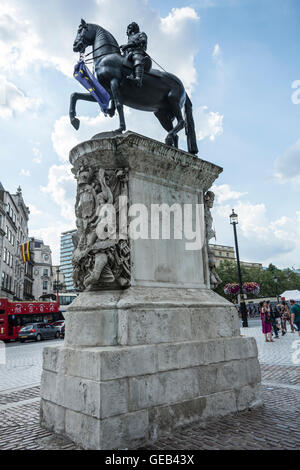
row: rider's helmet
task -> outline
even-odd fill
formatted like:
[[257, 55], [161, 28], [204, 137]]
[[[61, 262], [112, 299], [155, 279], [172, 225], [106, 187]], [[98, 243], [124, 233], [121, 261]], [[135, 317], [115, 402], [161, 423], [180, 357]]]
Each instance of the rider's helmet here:
[[135, 22], [133, 22], [129, 24], [127, 28], [127, 35], [131, 34], [132, 32], [136, 34], [137, 33], [140, 31], [139, 25]]

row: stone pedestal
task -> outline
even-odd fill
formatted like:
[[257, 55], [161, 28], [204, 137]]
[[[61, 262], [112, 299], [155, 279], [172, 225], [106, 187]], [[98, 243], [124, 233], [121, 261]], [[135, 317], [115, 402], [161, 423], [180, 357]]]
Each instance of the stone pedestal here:
[[[171, 432], [177, 427], [208, 418], [221, 416], [260, 405], [260, 373], [255, 339], [240, 337], [238, 314], [231, 304], [211, 290], [205, 224], [204, 195], [222, 170], [217, 166], [148, 138], [130, 132], [120, 136], [100, 135], [75, 147], [69, 155], [79, 182], [82, 169], [91, 168], [91, 180], [84, 183], [96, 189], [95, 201], [101, 200], [101, 192], [92, 183], [93, 177], [101, 168], [106, 170], [108, 188], [117, 188], [114, 177], [122, 169], [126, 169], [127, 179], [118, 194], [128, 194], [129, 214], [132, 204], [143, 204], [148, 210], [150, 219], [151, 204], [190, 204], [194, 208], [193, 221], [199, 215], [202, 244], [197, 250], [186, 250], [188, 238], [176, 239], [163, 239], [129, 239], [128, 244], [130, 252], [126, 259], [126, 274], [114, 266], [119, 247], [116, 243], [111, 249], [113, 256], [96, 282], [95, 270], [88, 276], [84, 263], [95, 265], [96, 247], [101, 247], [100, 253], [109, 253], [97, 240], [87, 258], [83, 258], [77, 274], [79, 281], [86, 283], [86, 288], [68, 309], [66, 320], [66, 336], [63, 346], [45, 347], [42, 380], [41, 424], [48, 429], [67, 436], [87, 449], [115, 449], [132, 448]], [[82, 218], [86, 212], [81, 212], [80, 189], [76, 205], [77, 216]]]

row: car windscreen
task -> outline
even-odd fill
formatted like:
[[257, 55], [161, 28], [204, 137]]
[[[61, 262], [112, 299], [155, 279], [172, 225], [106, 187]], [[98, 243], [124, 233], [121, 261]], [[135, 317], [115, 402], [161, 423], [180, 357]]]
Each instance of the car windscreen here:
[[27, 325], [23, 327], [22, 327], [20, 331], [24, 331], [33, 329], [33, 325]]

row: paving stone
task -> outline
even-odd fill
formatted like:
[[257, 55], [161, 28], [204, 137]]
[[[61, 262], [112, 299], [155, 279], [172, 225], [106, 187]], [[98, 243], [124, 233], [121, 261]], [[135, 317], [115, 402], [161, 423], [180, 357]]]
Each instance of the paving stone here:
[[[161, 450], [224, 450], [240, 450], [244, 449], [261, 450], [294, 450], [300, 448], [300, 366], [292, 363], [293, 341], [299, 338], [289, 333], [275, 343], [266, 344], [260, 328], [242, 329], [242, 334], [255, 337], [258, 345], [262, 376], [262, 393], [264, 404], [262, 408], [230, 415], [219, 419], [210, 418], [205, 422], [195, 423], [142, 448], [154, 451]], [[40, 345], [32, 344], [23, 348], [13, 347], [9, 352], [9, 361], [5, 370], [0, 368], [0, 450], [50, 449], [55, 450], [78, 450], [81, 449], [69, 440], [42, 429], [39, 424], [39, 386], [28, 387], [33, 376], [40, 382], [41, 363], [37, 356], [43, 351]], [[35, 371], [26, 381], [23, 375], [18, 375], [22, 367], [28, 368], [32, 367]], [[20, 387], [16, 390], [5, 390], [13, 387]], [[29, 349], [34, 358], [29, 359]], [[23, 359], [21, 351], [27, 351]]]

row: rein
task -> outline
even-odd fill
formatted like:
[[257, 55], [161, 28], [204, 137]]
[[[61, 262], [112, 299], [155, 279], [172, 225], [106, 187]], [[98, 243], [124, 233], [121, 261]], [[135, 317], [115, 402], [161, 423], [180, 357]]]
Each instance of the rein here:
[[[92, 54], [99, 49], [106, 46], [110, 46], [114, 47], [119, 50], [120, 48], [114, 44], [108, 43], [104, 43], [106, 44], [103, 44], [98, 47], [92, 51], [85, 55], [85, 57], [87, 57]], [[88, 59], [88, 60], [92, 60], [90, 59], [92, 58]]]
[[[93, 62], [93, 61], [106, 55], [107, 54], [102, 54], [100, 55], [95, 57], [91, 57], [87, 59], [85, 59], [96, 51], [102, 48], [102, 47], [109, 46], [113, 47], [119, 50], [120, 52], [120, 46], [116, 46], [115, 44], [110, 43], [106, 43], [99, 46], [84, 56], [83, 61], [88, 64], [94, 63]], [[167, 71], [156, 61], [146, 52], [144, 53], [160, 68], [165, 72], [167, 73]]]

